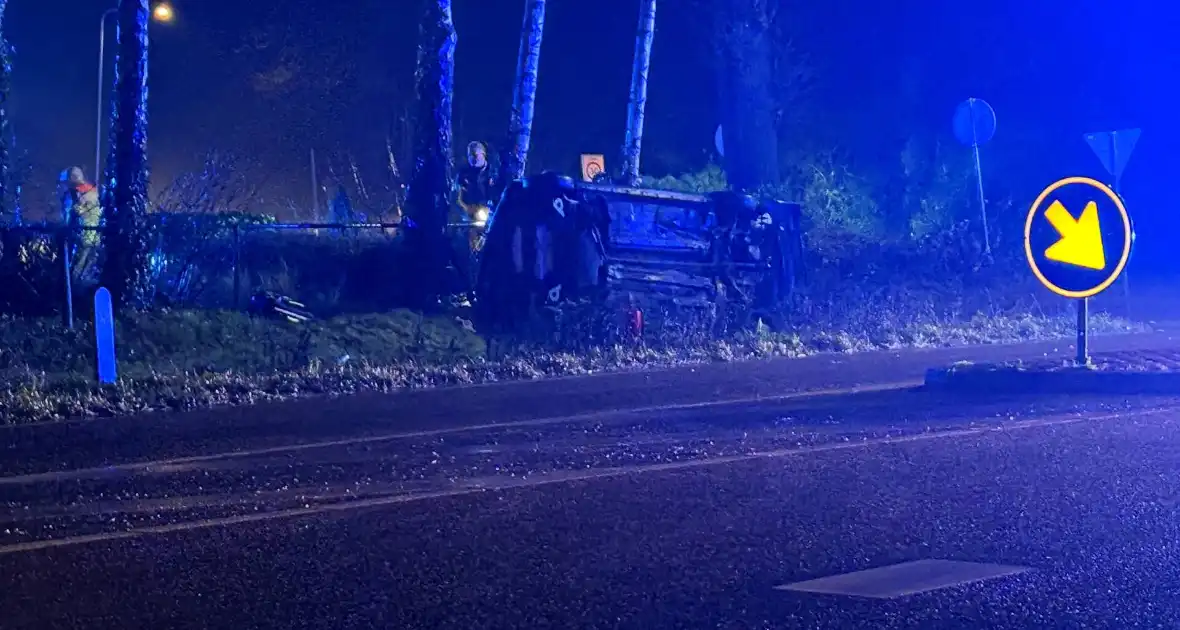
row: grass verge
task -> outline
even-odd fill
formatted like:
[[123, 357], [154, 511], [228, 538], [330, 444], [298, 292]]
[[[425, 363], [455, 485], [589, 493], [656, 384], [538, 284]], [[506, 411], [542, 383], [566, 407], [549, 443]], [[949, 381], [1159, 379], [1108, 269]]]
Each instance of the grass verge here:
[[[364, 391], [387, 392], [405, 389], [585, 374], [609, 370], [779, 357], [800, 357], [818, 353], [1014, 342], [1065, 337], [1074, 334], [1072, 317], [1017, 315], [978, 316], [960, 321], [865, 325], [843, 330], [801, 329], [791, 333], [745, 332], [723, 340], [700, 340], [689, 344], [680, 339], [630, 346], [595, 347], [578, 353], [541, 348], [519, 348], [496, 360], [488, 360], [486, 342], [458, 318], [426, 318], [407, 311], [327, 320], [304, 325], [253, 319], [235, 312], [164, 311], [137, 315], [119, 322], [116, 335], [121, 377], [115, 385], [99, 386], [93, 381], [93, 331], [84, 326], [72, 331], [45, 320], [0, 319], [0, 417], [6, 423], [25, 423], [262, 402], [308, 395], [336, 395]], [[1091, 320], [1094, 333], [1134, 332], [1142, 327], [1100, 314]]]

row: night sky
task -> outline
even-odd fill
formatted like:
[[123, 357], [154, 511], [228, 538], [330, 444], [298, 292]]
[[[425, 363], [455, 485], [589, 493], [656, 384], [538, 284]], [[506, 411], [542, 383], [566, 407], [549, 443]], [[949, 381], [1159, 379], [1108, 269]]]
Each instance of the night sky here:
[[[1143, 154], [1135, 160], [1165, 167], [1168, 141], [1177, 136], [1166, 101], [1175, 90], [1158, 79], [1164, 68], [1176, 68], [1177, 44], [1160, 48], [1176, 18], [1142, 3], [1079, 2], [901, 0], [893, 2], [783, 0], [779, 25], [813, 76], [806, 98], [785, 115], [793, 120], [792, 143], [802, 150], [838, 146], [853, 166], [870, 169], [888, 138], [900, 133], [947, 134], [954, 104], [970, 95], [987, 99], [997, 109], [1001, 124], [995, 147], [1044, 167], [1046, 176], [1095, 165], [1080, 138], [1085, 131], [1144, 125]], [[308, 152], [314, 149], [327, 160], [351, 151], [362, 163], [376, 165], [397, 117], [410, 103], [417, 28], [418, 0], [176, 0], [176, 22], [152, 27], [150, 153], [156, 187], [195, 165], [208, 149], [230, 150], [247, 157], [270, 197], [309, 198]], [[549, 1], [530, 167], [573, 170], [580, 152], [602, 152], [615, 161], [622, 139], [638, 0]], [[5, 28], [15, 48], [14, 124], [20, 146], [29, 151], [36, 184], [47, 182], [65, 165], [80, 164], [91, 170], [95, 116], [98, 20], [105, 3], [94, 0], [11, 0]], [[643, 159], [644, 171], [659, 174], [697, 168], [710, 159], [716, 108], [708, 24], [698, 0], [663, 0], [658, 12]], [[503, 143], [524, 0], [453, 0], [457, 29], [456, 148], [474, 138]], [[25, 203], [35, 206], [43, 192], [35, 192]]]

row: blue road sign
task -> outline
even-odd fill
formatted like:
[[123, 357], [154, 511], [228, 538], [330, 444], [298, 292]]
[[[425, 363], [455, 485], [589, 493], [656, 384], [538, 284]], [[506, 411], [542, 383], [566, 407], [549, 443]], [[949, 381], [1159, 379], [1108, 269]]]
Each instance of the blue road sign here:
[[963, 145], [977, 147], [989, 142], [995, 134], [997, 125], [996, 114], [990, 105], [981, 99], [968, 98], [957, 106], [953, 119], [953, 129], [956, 137]]
[[99, 287], [96, 292], [94, 299], [95, 327], [97, 358], [97, 377], [100, 384], [112, 384], [117, 380], [113, 312], [111, 297], [109, 290], [104, 287]]
[[1026, 219], [1024, 239], [1026, 257], [1035, 276], [1047, 288], [1063, 297], [1084, 298], [1094, 296], [1111, 286], [1125, 269], [1134, 241], [1133, 226], [1125, 205], [1117, 193], [1107, 186], [1091, 178], [1070, 177], [1055, 182], [1043, 191], [1031, 207]]
[[1106, 171], [1117, 180], [1120, 178], [1141, 135], [1141, 129], [1129, 129], [1123, 130], [1091, 133], [1085, 135], [1085, 140], [1099, 159]]

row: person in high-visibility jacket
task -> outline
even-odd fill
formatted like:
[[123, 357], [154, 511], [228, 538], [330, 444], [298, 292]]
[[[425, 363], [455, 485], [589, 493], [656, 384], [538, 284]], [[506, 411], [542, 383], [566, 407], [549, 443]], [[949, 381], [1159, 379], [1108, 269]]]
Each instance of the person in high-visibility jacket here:
[[62, 172], [60, 179], [62, 185], [61, 198], [63, 220], [69, 229], [68, 236], [74, 245], [75, 255], [73, 268], [76, 275], [84, 275], [95, 261], [101, 237], [98, 229], [102, 222], [102, 210], [97, 187], [85, 179], [82, 169], [78, 167], [72, 167]]

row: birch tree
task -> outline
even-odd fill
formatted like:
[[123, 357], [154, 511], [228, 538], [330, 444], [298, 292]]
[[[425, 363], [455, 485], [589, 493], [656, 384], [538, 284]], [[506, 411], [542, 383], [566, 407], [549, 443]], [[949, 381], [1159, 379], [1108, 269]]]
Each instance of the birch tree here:
[[641, 0], [637, 35], [633, 63], [625, 141], [623, 146], [621, 166], [621, 180], [628, 185], [637, 185], [639, 181], [639, 168], [647, 94], [647, 86], [651, 54], [654, 37], [656, 10], [656, 0]]
[[519, 179], [524, 175], [530, 143], [538, 78], [538, 71], [544, 26], [545, 0], [525, 0], [525, 5], [509, 128], [509, 137], [506, 149], [502, 152], [500, 178], [506, 183]]

